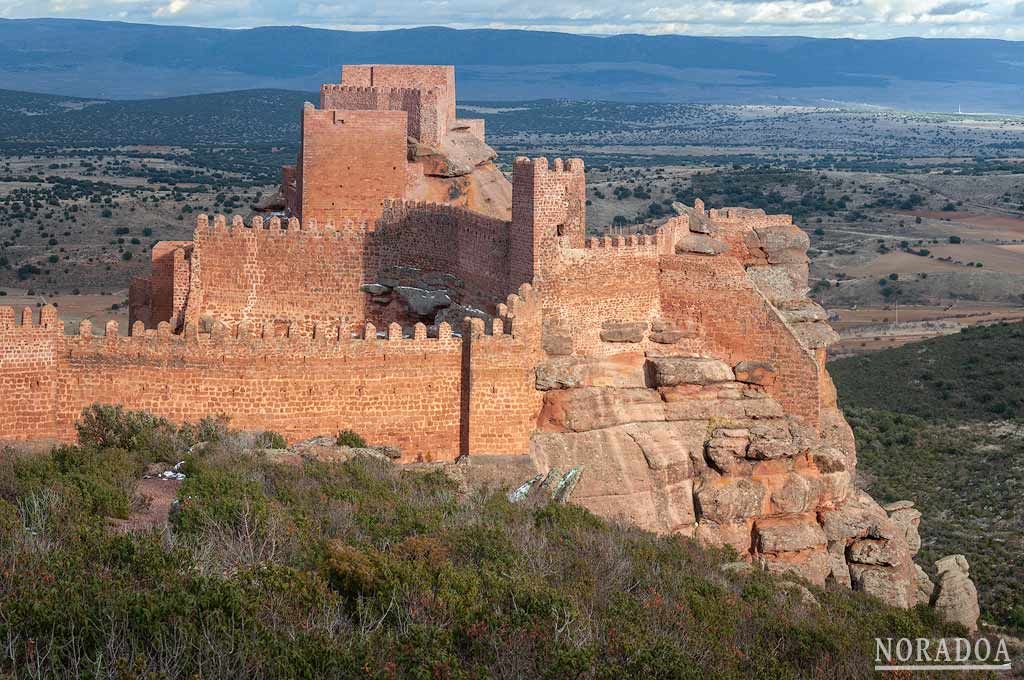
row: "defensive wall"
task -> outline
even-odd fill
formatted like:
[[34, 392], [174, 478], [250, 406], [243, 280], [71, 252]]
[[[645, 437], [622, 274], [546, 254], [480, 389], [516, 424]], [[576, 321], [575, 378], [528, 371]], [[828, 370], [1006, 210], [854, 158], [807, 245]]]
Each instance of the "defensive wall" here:
[[119, 336], [116, 321], [107, 324], [102, 335], [94, 335], [90, 322], [82, 322], [78, 335], [68, 337], [54, 307], [43, 307], [37, 319], [27, 307], [16, 322], [14, 309], [0, 307], [0, 440], [74, 439], [74, 424], [83, 409], [96, 401], [145, 410], [177, 422], [197, 420], [219, 412], [230, 415], [235, 426], [278, 430], [290, 440], [353, 428], [371, 441], [398, 445], [405, 461], [454, 459], [459, 453], [506, 454], [525, 452], [538, 407], [532, 373], [539, 346], [537, 308], [528, 285], [499, 305], [503, 314], [486, 325], [478, 318], [457, 332], [442, 322], [432, 337], [423, 323], [407, 329], [395, 324], [381, 331], [369, 324], [354, 334], [339, 326], [295, 322], [286, 327], [242, 323], [234, 325], [215, 322], [207, 329], [190, 322], [183, 333], [172, 333], [169, 322], [146, 331], [138, 321], [129, 336]]
[[[549, 162], [542, 158], [515, 161], [513, 217], [508, 222], [449, 206], [386, 200], [381, 220], [327, 223], [253, 219], [252, 223], [199, 216], [192, 247], [169, 243], [155, 249], [154, 276], [171, 274], [173, 285], [151, 284], [149, 289], [169, 291], [171, 303], [153, 306], [174, 313], [184, 299], [183, 327], [200, 329], [183, 368], [151, 374], [133, 364], [130, 340], [118, 354], [119, 385], [162, 385], [134, 391], [124, 402], [182, 419], [219, 409], [233, 413], [240, 423], [280, 428], [289, 438], [348, 425], [377, 441], [404, 445], [414, 457], [448, 457], [462, 450], [525, 452], [520, 445], [532, 430], [538, 404], [531, 374], [540, 356], [605, 356], [633, 349], [662, 356], [710, 355], [731, 364], [749, 360], [770, 362], [779, 376], [767, 389], [787, 411], [814, 423], [830, 388], [821, 352], [803, 346], [786, 321], [748, 277], [746, 266], [759, 262], [748, 242], [753, 226], [790, 225], [787, 217], [699, 211], [714, 222], [730, 253], [714, 256], [675, 251], [677, 242], [690, 233], [690, 215], [674, 216], [646, 235], [586, 238], [584, 169], [581, 160]], [[502, 309], [491, 304], [528, 279], [537, 311], [529, 350], [498, 340], [507, 334], [490, 330], [424, 340], [429, 350], [398, 342], [399, 350], [359, 350], [352, 342], [372, 317], [363, 285], [389, 266], [407, 266], [463, 278], [468, 301], [500, 316]], [[506, 431], [485, 442], [473, 429], [451, 436], [465, 425], [448, 396], [455, 388], [470, 407], [517, 415], [499, 420]], [[669, 345], [645, 336], [633, 346], [606, 337], [607, 327], [625, 324], [686, 330]], [[86, 383], [80, 397], [61, 402], [53, 431], [63, 437], [88, 394], [110, 394], [109, 388]], [[241, 354], [238, 339], [219, 350], [214, 329], [222, 323], [231, 328], [258, 328], [262, 344]], [[174, 321], [155, 328], [141, 324], [132, 336], [173, 347]], [[215, 389], [204, 399], [201, 375], [218, 385], [224, 370], [234, 375], [229, 391]], [[281, 337], [297, 349], [293, 365], [274, 347]], [[325, 357], [315, 354], [324, 333], [338, 343]], [[274, 365], [260, 369], [258, 348], [265, 348]], [[372, 391], [393, 378], [388, 398]], [[416, 419], [430, 411], [433, 431]], [[181, 270], [188, 273], [188, 286], [180, 286]], [[274, 389], [284, 395], [271, 405]]]

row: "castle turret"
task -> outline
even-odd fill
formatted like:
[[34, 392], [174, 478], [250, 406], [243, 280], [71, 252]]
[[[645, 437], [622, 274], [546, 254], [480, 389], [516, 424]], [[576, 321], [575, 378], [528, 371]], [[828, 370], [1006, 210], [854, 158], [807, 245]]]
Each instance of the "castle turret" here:
[[552, 257], [560, 247], [580, 248], [584, 246], [586, 227], [584, 162], [580, 159], [556, 159], [549, 165], [547, 158], [532, 159], [522, 157], [515, 159], [513, 175], [512, 222], [510, 250], [510, 277], [512, 281], [531, 282], [543, 278], [544, 259]]

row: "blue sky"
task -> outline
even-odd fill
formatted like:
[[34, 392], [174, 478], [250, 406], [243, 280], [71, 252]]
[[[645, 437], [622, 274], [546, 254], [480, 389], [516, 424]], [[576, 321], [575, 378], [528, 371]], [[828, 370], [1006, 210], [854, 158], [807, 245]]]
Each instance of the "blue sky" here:
[[370, 29], [434, 25], [551, 30], [592, 34], [628, 33], [714, 35], [804, 35], [822, 37], [880, 38], [906, 36], [945, 37], [981, 37], [1024, 39], [1024, 0], [685, 0], [473, 0], [353, 0], [349, 2], [261, 0], [1, 0], [0, 18], [63, 17], [236, 28], [257, 26], [295, 24], [327, 28]]

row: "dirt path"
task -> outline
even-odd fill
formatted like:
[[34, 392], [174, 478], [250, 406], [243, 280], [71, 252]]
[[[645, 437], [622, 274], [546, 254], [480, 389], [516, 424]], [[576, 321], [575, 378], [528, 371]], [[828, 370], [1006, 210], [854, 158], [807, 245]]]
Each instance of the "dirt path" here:
[[163, 528], [167, 523], [171, 506], [176, 497], [182, 481], [157, 478], [147, 478], [139, 481], [136, 490], [136, 494], [149, 499], [148, 506], [145, 510], [133, 513], [125, 520], [114, 520], [113, 524], [122, 531], [129, 532]]

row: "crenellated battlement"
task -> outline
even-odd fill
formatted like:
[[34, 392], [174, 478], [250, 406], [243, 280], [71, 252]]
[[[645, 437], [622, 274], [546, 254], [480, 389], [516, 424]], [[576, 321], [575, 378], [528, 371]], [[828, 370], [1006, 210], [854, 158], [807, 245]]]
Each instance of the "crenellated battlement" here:
[[16, 329], [28, 333], [38, 333], [38, 331], [57, 330], [62, 328], [57, 309], [51, 305], [44, 305], [37, 316], [33, 308], [26, 306], [19, 310], [11, 306], [0, 307], [0, 329]]
[[67, 349], [77, 358], [92, 353], [106, 356], [145, 357], [166, 360], [188, 357], [192, 359], [242, 357], [250, 359], [276, 358], [320, 359], [342, 358], [380, 343], [395, 350], [434, 350], [444, 347], [456, 349], [461, 339], [446, 322], [433, 327], [420, 324], [405, 326], [394, 324], [380, 330], [368, 323], [358, 333], [349, 331], [337, 325], [302, 322], [252, 323], [243, 321], [235, 324], [189, 322], [182, 333], [174, 333], [169, 323], [163, 322], [155, 329], [145, 329], [140, 321], [135, 324], [130, 335], [120, 335], [116, 320], [106, 323], [101, 334], [95, 334], [90, 321], [81, 321], [77, 336], [65, 336]]
[[241, 216], [235, 215], [229, 223], [224, 215], [215, 215], [212, 221], [204, 213], [197, 216], [194, 234], [196, 241], [217, 236], [237, 237], [307, 238], [312, 237], [339, 238], [345, 235], [366, 233], [370, 222], [348, 219], [339, 221], [329, 220], [323, 223], [311, 218], [302, 223], [296, 217], [284, 220], [278, 217], [273, 217], [267, 220], [260, 216], [253, 216], [247, 226]]
[[[541, 298], [537, 291], [529, 284], [522, 284], [515, 293], [509, 294], [504, 302], [496, 304], [496, 316], [489, 325], [484, 324], [484, 334], [494, 336], [509, 335], [518, 339], [528, 340], [535, 339], [541, 322], [542, 312]], [[472, 320], [468, 318], [464, 322], [474, 323], [483, 320], [478, 319]]]
[[427, 93], [439, 95], [444, 92], [443, 88], [437, 87], [409, 87], [387, 86], [355, 86], [336, 83], [321, 84], [321, 94], [328, 93], [346, 93], [376, 95], [421, 95]]
[[587, 237], [584, 247], [588, 249], [620, 249], [627, 248], [656, 249], [659, 241], [659, 234], [644, 234], [642, 235], [608, 235], [600, 237]]
[[562, 173], [581, 175], [585, 172], [583, 159], [578, 158], [572, 158], [565, 160], [558, 158], [553, 159], [550, 163], [546, 157], [538, 157], [532, 159], [528, 157], [517, 157], [514, 161], [514, 169], [518, 169], [531, 172], [535, 174]]

